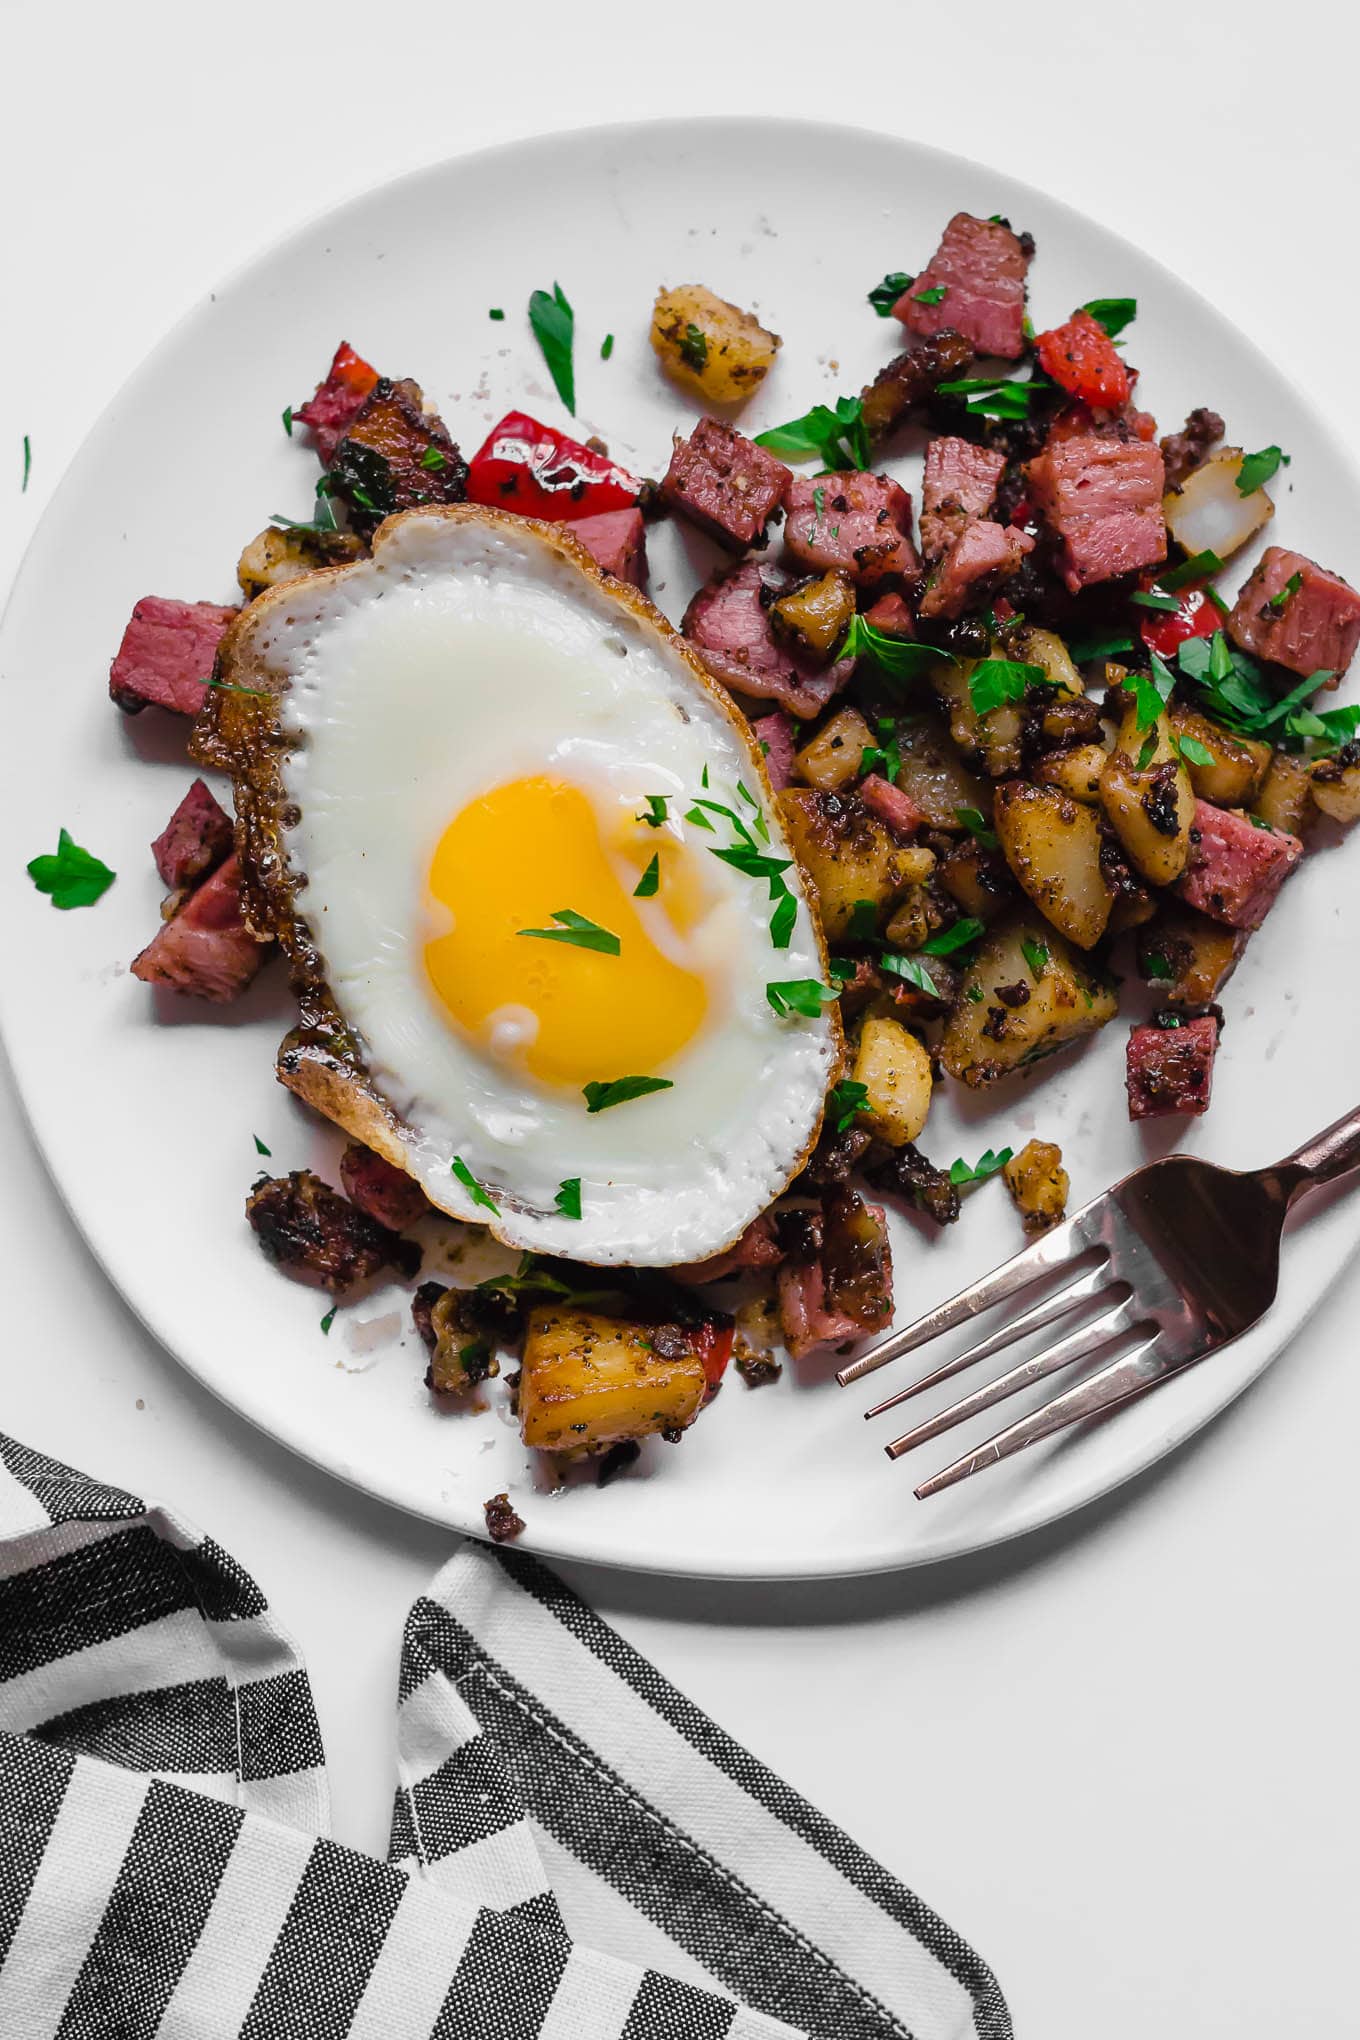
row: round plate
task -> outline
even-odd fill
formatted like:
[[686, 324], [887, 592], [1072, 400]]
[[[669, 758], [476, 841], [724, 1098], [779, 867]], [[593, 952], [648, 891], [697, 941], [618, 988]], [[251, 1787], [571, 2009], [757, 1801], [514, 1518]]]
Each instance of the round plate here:
[[[983, 1422], [894, 1466], [882, 1454], [891, 1419], [865, 1426], [860, 1412], [911, 1364], [844, 1392], [828, 1356], [787, 1367], [779, 1384], [751, 1392], [736, 1378], [677, 1450], [653, 1441], [634, 1470], [604, 1490], [578, 1478], [553, 1491], [520, 1445], [498, 1384], [478, 1412], [435, 1408], [402, 1293], [381, 1291], [343, 1308], [323, 1336], [324, 1299], [268, 1267], [241, 1217], [262, 1140], [274, 1170], [313, 1164], [334, 1177], [338, 1143], [275, 1084], [271, 1060], [291, 1013], [277, 964], [232, 1008], [152, 995], [126, 968], [156, 927], [160, 888], [147, 850], [189, 780], [182, 723], [153, 711], [127, 722], [107, 702], [106, 673], [133, 602], [145, 593], [231, 601], [236, 553], [274, 511], [310, 515], [315, 457], [280, 429], [282, 407], [307, 395], [342, 335], [389, 372], [417, 377], [467, 451], [513, 405], [566, 425], [523, 314], [530, 291], [559, 280], [576, 308], [577, 427], [651, 474], [695, 413], [657, 371], [646, 334], [657, 284], [698, 280], [759, 313], [785, 337], [776, 368], [742, 422], [754, 431], [863, 384], [900, 337], [864, 300], [884, 271], [922, 266], [953, 210], [1006, 214], [1038, 238], [1030, 301], [1040, 327], [1094, 296], [1136, 295], [1140, 314], [1128, 338], [1142, 402], [1173, 426], [1194, 403], [1212, 401], [1244, 445], [1283, 444], [1294, 458], [1277, 492], [1279, 538], [1354, 576], [1354, 484], [1334, 437], [1252, 347], [1187, 287], [1121, 240], [1022, 184], [904, 141], [804, 124], [720, 120], [604, 130], [512, 146], [435, 167], [343, 206], [252, 265], [181, 323], [108, 409], [53, 501], [22, 568], [0, 639], [0, 677], [10, 702], [0, 886], [12, 946], [0, 996], [5, 1039], [34, 1129], [76, 1221], [132, 1307], [199, 1378], [263, 1429], [346, 1480], [408, 1509], [480, 1534], [484, 1499], [506, 1489], [528, 1523], [525, 1544], [545, 1554], [704, 1576], [810, 1576], [891, 1568], [976, 1548], [1056, 1518], [1144, 1468], [1232, 1399], [1293, 1333], [1351, 1249], [1355, 1226], [1342, 1205], [1318, 1210], [1291, 1238], [1279, 1302], [1259, 1331], [1110, 1422], [1063, 1437], [920, 1505], [911, 1482], [1000, 1424]], [[1316, 1047], [1357, 979], [1354, 915], [1331, 853], [1308, 861], [1233, 979], [1211, 1115], [1203, 1122], [1127, 1123], [1119, 1024], [1082, 1052], [981, 1096], [939, 1095], [925, 1145], [943, 1163], [1039, 1134], [1062, 1142], [1077, 1203], [1177, 1140], [1233, 1165], [1270, 1160], [1336, 1115], [1335, 1064]], [[893, 1221], [898, 1307], [913, 1317], [1018, 1248], [1020, 1228], [996, 1181], [970, 1196], [962, 1223], [940, 1236], [907, 1218]], [[92, 911], [54, 912], [24, 873], [62, 827], [118, 870], [118, 883]], [[713, 555], [671, 526], [652, 534], [652, 593], [674, 618]], [[459, 1251], [459, 1228], [430, 1226], [425, 1272]], [[886, 463], [913, 486], [919, 462]]]

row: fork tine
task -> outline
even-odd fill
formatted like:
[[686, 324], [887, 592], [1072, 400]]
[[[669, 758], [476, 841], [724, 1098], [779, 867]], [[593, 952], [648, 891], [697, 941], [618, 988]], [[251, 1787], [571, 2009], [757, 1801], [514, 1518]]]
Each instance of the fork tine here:
[[1207, 1332], [1191, 1351], [1178, 1354], [1174, 1362], [1150, 1370], [1147, 1363], [1157, 1343], [1157, 1333], [1126, 1355], [1114, 1361], [1001, 1432], [915, 1489], [916, 1496], [922, 1500], [1084, 1419], [1112, 1409], [1153, 1389], [1204, 1356], [1214, 1343]]
[[938, 1335], [953, 1328], [1056, 1271], [1094, 1243], [1100, 1219], [1096, 1208], [1104, 1200], [1099, 1198], [989, 1274], [905, 1328], [894, 1333], [854, 1359], [836, 1374], [840, 1386], [848, 1385]]
[[1060, 1369], [1090, 1357], [1140, 1322], [1135, 1298], [1120, 1298], [1087, 1324], [964, 1397], [911, 1430], [884, 1448], [892, 1460]]
[[1017, 1341], [1062, 1319], [1091, 1301], [1109, 1286], [1109, 1268], [1101, 1262], [1072, 1285], [1007, 1322], [995, 1333], [864, 1412], [867, 1421], [956, 1375]]

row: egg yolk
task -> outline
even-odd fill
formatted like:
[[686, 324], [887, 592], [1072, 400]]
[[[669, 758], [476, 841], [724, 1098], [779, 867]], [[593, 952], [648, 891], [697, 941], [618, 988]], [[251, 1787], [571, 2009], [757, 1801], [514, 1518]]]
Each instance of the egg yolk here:
[[[655, 1073], [691, 1039], [704, 1019], [709, 999], [705, 980], [659, 948], [647, 923], [674, 949], [703, 912], [705, 889], [688, 850], [660, 832], [626, 821], [611, 857], [594, 803], [579, 787], [552, 777], [532, 777], [507, 783], [468, 806], [448, 824], [435, 851], [428, 879], [433, 898], [451, 912], [453, 928], [426, 943], [425, 966], [436, 996], [460, 1028], [545, 1083], [582, 1089], [587, 1082]], [[563, 913], [586, 920], [618, 940], [617, 954], [523, 931], [559, 929]], [[658, 859], [658, 892], [642, 902], [632, 894], [654, 854]]]

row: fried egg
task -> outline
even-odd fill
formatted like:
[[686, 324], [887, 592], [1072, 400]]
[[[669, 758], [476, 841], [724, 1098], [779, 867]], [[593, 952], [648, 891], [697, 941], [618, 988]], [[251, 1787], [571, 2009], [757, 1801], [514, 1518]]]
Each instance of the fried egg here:
[[445, 1212], [481, 1223], [512, 1245], [604, 1264], [661, 1265], [698, 1260], [722, 1249], [783, 1189], [815, 1138], [840, 1045], [823, 946], [750, 729], [646, 599], [604, 576], [563, 532], [487, 510], [414, 511], [383, 526], [372, 559], [275, 590], [247, 615], [228, 678], [275, 695], [280, 754], [276, 843], [286, 866], [295, 941], [309, 945], [393, 1131], [386, 1148]]

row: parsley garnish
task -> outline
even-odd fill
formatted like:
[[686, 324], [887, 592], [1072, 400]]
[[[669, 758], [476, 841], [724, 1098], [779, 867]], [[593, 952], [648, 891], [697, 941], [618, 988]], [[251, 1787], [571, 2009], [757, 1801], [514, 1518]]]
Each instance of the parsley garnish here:
[[659, 854], [654, 853], [633, 891], [633, 896], [637, 898], [650, 898], [657, 894], [659, 887]]
[[600, 358], [606, 362], [611, 358], [615, 342], [615, 337], [612, 332], [606, 335], [602, 343], [600, 351]]
[[1172, 743], [1179, 755], [1188, 763], [1204, 767], [1214, 765], [1214, 757], [1208, 748], [1199, 740], [1189, 736], [1180, 736], [1172, 733]]
[[1224, 562], [1214, 551], [1206, 549], [1191, 556], [1179, 565], [1159, 574], [1158, 586], [1168, 592], [1174, 592], [1197, 580], [1207, 579], [1223, 570]]
[[258, 1135], [252, 1135], [256, 1152], [260, 1155], [268, 1157], [272, 1157], [272, 1150], [265, 1144], [261, 1140]]
[[981, 1003], [985, 996], [982, 987], [973, 982], [966, 987], [966, 997], [972, 1003]]
[[488, 315], [489, 319], [496, 322], [502, 322], [505, 318], [505, 313], [503, 308], [489, 308]]
[[1136, 729], [1141, 732], [1152, 728], [1161, 714], [1174, 688], [1176, 675], [1160, 656], [1154, 652], [1150, 655], [1151, 677], [1136, 673], [1125, 674], [1119, 682], [1120, 686], [1133, 694], [1136, 701]]
[[710, 832], [714, 832], [714, 825], [704, 812], [701, 804], [696, 802], [686, 813], [684, 819], [689, 822]]
[[580, 1220], [582, 1216], [581, 1178], [563, 1179], [554, 1200], [556, 1211], [564, 1217], [573, 1220]]
[[21, 487], [21, 493], [26, 493], [31, 471], [31, 443], [29, 434], [23, 434], [23, 465]]
[[1285, 454], [1278, 445], [1271, 445], [1243, 458], [1235, 484], [1238, 494], [1245, 497], [1253, 493], [1273, 477], [1281, 465], [1288, 465], [1291, 457]]
[[846, 1132], [853, 1123], [858, 1112], [865, 1109], [869, 1086], [852, 1080], [841, 1079], [832, 1089], [828, 1096], [826, 1105], [827, 1115], [833, 1122], [837, 1132]]
[[949, 955], [975, 941], [984, 931], [984, 924], [976, 918], [962, 917], [947, 928], [936, 933], [920, 945], [921, 953], [941, 957]]
[[1134, 648], [1132, 639], [1126, 637], [1069, 642], [1068, 650], [1075, 663], [1084, 664], [1098, 659], [1115, 657], [1132, 652]]
[[913, 302], [928, 306], [937, 306], [944, 300], [947, 294], [947, 286], [932, 286], [921, 291], [913, 293]]
[[1277, 614], [1281, 613], [1303, 585], [1301, 572], [1295, 571], [1281, 589], [1269, 599], [1267, 607]]
[[211, 675], [204, 678], [202, 684], [207, 687], [227, 693], [239, 695], [251, 698], [264, 699], [270, 698], [270, 690], [248, 688], [230, 683]]
[[1031, 974], [1036, 980], [1041, 977], [1049, 961], [1049, 950], [1045, 945], [1027, 937], [1021, 940], [1021, 950]]
[[282, 412], [282, 422], [286, 435], [291, 438], [293, 430], [294, 415], [292, 405], [287, 405]]
[[966, 830], [986, 848], [993, 849], [998, 848], [998, 837], [980, 810], [970, 807], [959, 807], [954, 810], [956, 818]]
[[320, 1329], [324, 1335], [329, 1336], [333, 1322], [337, 1314], [338, 1306], [333, 1304], [319, 1322]]
[[971, 703], [976, 714], [983, 716], [1009, 701], [1022, 700], [1029, 685], [1054, 685], [1043, 667], [1016, 661], [989, 657], [978, 662], [969, 677], [968, 686]]
[[933, 998], [940, 998], [939, 987], [931, 976], [925, 964], [915, 957], [885, 951], [878, 959], [880, 969], [909, 983]]
[[846, 636], [835, 657], [867, 657], [882, 674], [893, 680], [910, 681], [939, 663], [958, 664], [954, 655], [938, 647], [884, 633], [869, 625], [862, 614], [856, 614], [852, 619]]
[[789, 946], [797, 915], [797, 901], [793, 894], [786, 891], [777, 901], [769, 924], [772, 946], [783, 950]]
[[1090, 314], [1104, 329], [1108, 337], [1114, 338], [1133, 321], [1137, 313], [1137, 300], [1132, 298], [1109, 298], [1088, 301], [1081, 309]]
[[554, 282], [552, 295], [536, 289], [529, 298], [529, 319], [558, 394], [570, 414], [575, 415], [574, 371], [573, 358], [574, 314], [558, 283]]
[[850, 919], [846, 932], [851, 940], [870, 941], [876, 936], [878, 919], [878, 905], [873, 899], [859, 898], [853, 902]]
[[422, 453], [419, 464], [422, 469], [431, 472], [436, 472], [444, 468], [447, 464], [447, 457], [436, 445], [432, 444]]
[[1308, 740], [1333, 748], [1347, 740], [1360, 722], [1360, 713], [1351, 707], [1318, 713], [1304, 704], [1332, 677], [1330, 669], [1320, 669], [1277, 699], [1257, 662], [1231, 644], [1220, 630], [1212, 639], [1190, 638], [1177, 649], [1180, 672], [1201, 688], [1214, 717], [1241, 736], [1273, 735], [1273, 740], [1295, 750]]
[[1047, 378], [1034, 374], [1027, 379], [991, 378], [967, 378], [938, 385], [937, 394], [963, 396], [967, 399], [965, 408], [970, 414], [990, 416], [1002, 420], [1020, 420], [1027, 417], [1033, 400], [1052, 391], [1055, 386]]
[[474, 1205], [488, 1210], [495, 1215], [500, 1216], [499, 1207], [474, 1176], [460, 1156], [455, 1156], [451, 1163], [451, 1170], [455, 1177], [470, 1194]]
[[878, 771], [891, 783], [895, 783], [901, 768], [901, 759], [899, 747], [895, 741], [886, 746], [876, 745], [863, 747], [859, 771], [862, 776]]
[[59, 850], [53, 855], [41, 855], [27, 863], [28, 874], [39, 891], [49, 896], [54, 907], [65, 910], [94, 904], [114, 882], [115, 873], [100, 860], [74, 842], [66, 829], [59, 831]]
[[910, 287], [914, 279], [911, 275], [901, 272], [890, 272], [883, 277], [882, 281], [867, 293], [868, 300], [880, 317], [885, 318], [891, 315], [896, 304]]
[[1147, 735], [1138, 755], [1136, 769], [1141, 772], [1147, 769], [1156, 753], [1158, 742], [1156, 730], [1152, 729]]
[[[790, 867], [791, 860], [774, 858], [745, 844], [723, 848], [709, 846], [711, 854], [746, 876], [774, 880]], [[771, 897], [778, 897], [778, 893], [772, 893]]]
[[654, 829], [658, 828], [666, 822], [668, 797], [654, 794], [645, 796], [648, 813], [636, 815], [635, 819]]
[[1148, 590], [1138, 590], [1131, 592], [1128, 598], [1133, 605], [1174, 614], [1180, 606], [1176, 595], [1163, 592], [1154, 587]]
[[839, 995], [838, 990], [824, 985], [816, 979], [803, 979], [771, 982], [766, 985], [766, 999], [776, 1014], [782, 1017], [792, 1012], [805, 1017], [814, 1018], [819, 1015], [823, 1006], [835, 1000]]
[[646, 1095], [674, 1087], [671, 1080], [642, 1076], [629, 1076], [612, 1080], [588, 1082], [582, 1089], [588, 1112], [592, 1114]]
[[687, 324], [677, 343], [677, 350], [683, 362], [696, 372], [704, 370], [708, 356], [708, 340], [703, 330], [691, 322]]
[[1001, 1170], [1013, 1155], [1013, 1150], [1007, 1146], [998, 1153], [989, 1149], [981, 1156], [976, 1164], [971, 1166], [961, 1158], [955, 1160], [948, 1171], [950, 1182], [956, 1187], [966, 1187], [983, 1182]]
[[572, 909], [554, 910], [552, 919], [558, 926], [551, 928], [530, 928], [517, 931], [519, 936], [558, 942], [612, 956], [620, 954], [621, 944], [617, 936]]
[[868, 434], [862, 418], [862, 401], [857, 397], [838, 397], [834, 408], [818, 404], [801, 417], [756, 435], [756, 443], [779, 455], [798, 461], [817, 459], [828, 469], [846, 468], [867, 469], [870, 458]]
[[1168, 981], [1173, 979], [1175, 974], [1167, 958], [1159, 952], [1148, 952], [1144, 959], [1144, 973], [1149, 980]]

